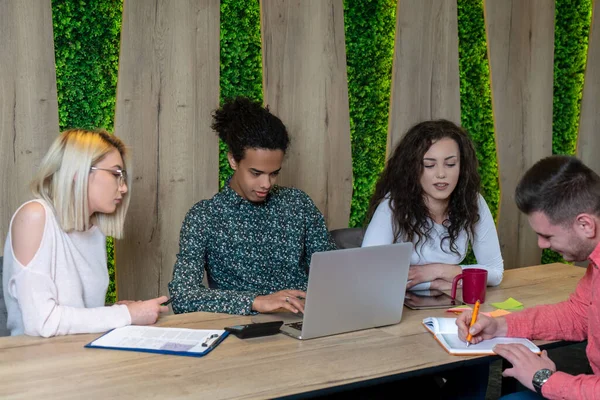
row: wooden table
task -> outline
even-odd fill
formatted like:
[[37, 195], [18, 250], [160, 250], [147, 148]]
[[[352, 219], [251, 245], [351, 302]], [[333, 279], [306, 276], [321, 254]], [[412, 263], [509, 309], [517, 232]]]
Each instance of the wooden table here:
[[[400, 379], [447, 368], [455, 367], [457, 363], [482, 362], [485, 358], [449, 356], [434, 340], [421, 324], [423, 318], [429, 316], [449, 316], [442, 310], [413, 311], [405, 308], [402, 322], [396, 325], [303, 341], [280, 335], [243, 340], [230, 336], [206, 357], [198, 358], [96, 349], [83, 349], [84, 345], [100, 335], [96, 334], [76, 335], [47, 339], [23, 336], [0, 338], [0, 398], [88, 399], [129, 398], [144, 398], [173, 399], [178, 398], [245, 399], [284, 397], [345, 388], [393, 378]], [[585, 272], [584, 268], [561, 264], [550, 264], [506, 271], [501, 287], [488, 289], [486, 301], [481, 311], [493, 310], [489, 304], [512, 297], [524, 303], [526, 307], [565, 300]], [[252, 317], [205, 313], [182, 314], [162, 317], [158, 325], [180, 327], [211, 329], [251, 322]]]

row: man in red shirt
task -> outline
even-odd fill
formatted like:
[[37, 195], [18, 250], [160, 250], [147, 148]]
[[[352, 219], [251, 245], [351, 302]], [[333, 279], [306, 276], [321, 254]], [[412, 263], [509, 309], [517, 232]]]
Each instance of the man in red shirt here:
[[[502, 375], [515, 378], [531, 391], [515, 393], [505, 397], [513, 400], [542, 398], [555, 399], [600, 399], [600, 177], [576, 158], [565, 156], [551, 156], [539, 161], [526, 172], [516, 188], [515, 197], [518, 208], [528, 216], [529, 223], [538, 236], [538, 247], [549, 248], [561, 254], [566, 261], [580, 261], [589, 260], [587, 271], [568, 300], [552, 305], [539, 306], [499, 318], [489, 318], [481, 314], [471, 330], [473, 344], [497, 336], [526, 337], [532, 339], [578, 341], [588, 340], [587, 356], [594, 374], [575, 376], [559, 371], [544, 350], [540, 356], [517, 344], [497, 345], [494, 350], [514, 366], [505, 370]], [[472, 312], [464, 312], [457, 319], [460, 337], [464, 340], [467, 336]]]

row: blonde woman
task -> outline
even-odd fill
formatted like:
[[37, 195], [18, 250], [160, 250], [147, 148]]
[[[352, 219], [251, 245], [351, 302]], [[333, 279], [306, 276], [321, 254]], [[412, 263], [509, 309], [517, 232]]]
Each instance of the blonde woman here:
[[104, 132], [74, 129], [63, 132], [55, 141], [42, 161], [38, 172], [32, 183], [32, 189], [35, 199], [25, 203], [14, 213], [4, 247], [3, 283], [4, 295], [8, 313], [7, 327], [13, 335], [51, 336], [82, 333], [96, 333], [131, 324], [143, 325], [155, 323], [161, 312], [167, 311], [167, 307], [160, 305], [168, 298], [162, 297], [146, 301], [123, 301], [111, 306], [103, 306], [109, 281], [106, 265], [106, 234], [120, 239], [129, 203], [127, 166], [128, 158], [124, 143], [116, 137]]

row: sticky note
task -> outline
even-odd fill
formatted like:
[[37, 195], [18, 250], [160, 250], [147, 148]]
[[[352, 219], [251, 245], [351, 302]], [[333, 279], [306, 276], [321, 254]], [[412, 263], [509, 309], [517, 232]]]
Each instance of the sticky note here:
[[519, 310], [523, 309], [523, 304], [511, 297], [506, 300], [502, 302], [495, 303], [491, 303], [491, 305], [497, 308], [507, 310]]
[[498, 317], [509, 314], [512, 312], [502, 309], [498, 309], [496, 310], [491, 312], [487, 312], [483, 313], [484, 315], [495, 318], [496, 317]]

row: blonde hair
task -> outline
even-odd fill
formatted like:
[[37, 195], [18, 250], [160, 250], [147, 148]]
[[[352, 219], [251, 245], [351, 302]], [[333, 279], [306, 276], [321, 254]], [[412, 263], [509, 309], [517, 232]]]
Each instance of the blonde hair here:
[[[92, 131], [81, 129], [71, 129], [63, 132], [53, 143], [41, 162], [39, 169], [31, 184], [31, 188], [35, 197], [44, 200], [53, 206], [59, 223], [65, 232], [89, 230], [92, 225], [97, 225], [105, 235], [119, 238], [123, 237], [123, 226], [130, 199], [130, 190], [123, 195], [123, 200], [117, 207], [116, 211], [110, 214], [98, 213], [90, 216], [88, 198], [88, 180], [90, 168], [115, 149], [119, 151], [124, 163], [123, 168], [130, 166], [128, 153], [123, 142], [118, 138], [104, 131]], [[127, 176], [127, 187], [131, 188], [130, 182], [131, 170]]]

